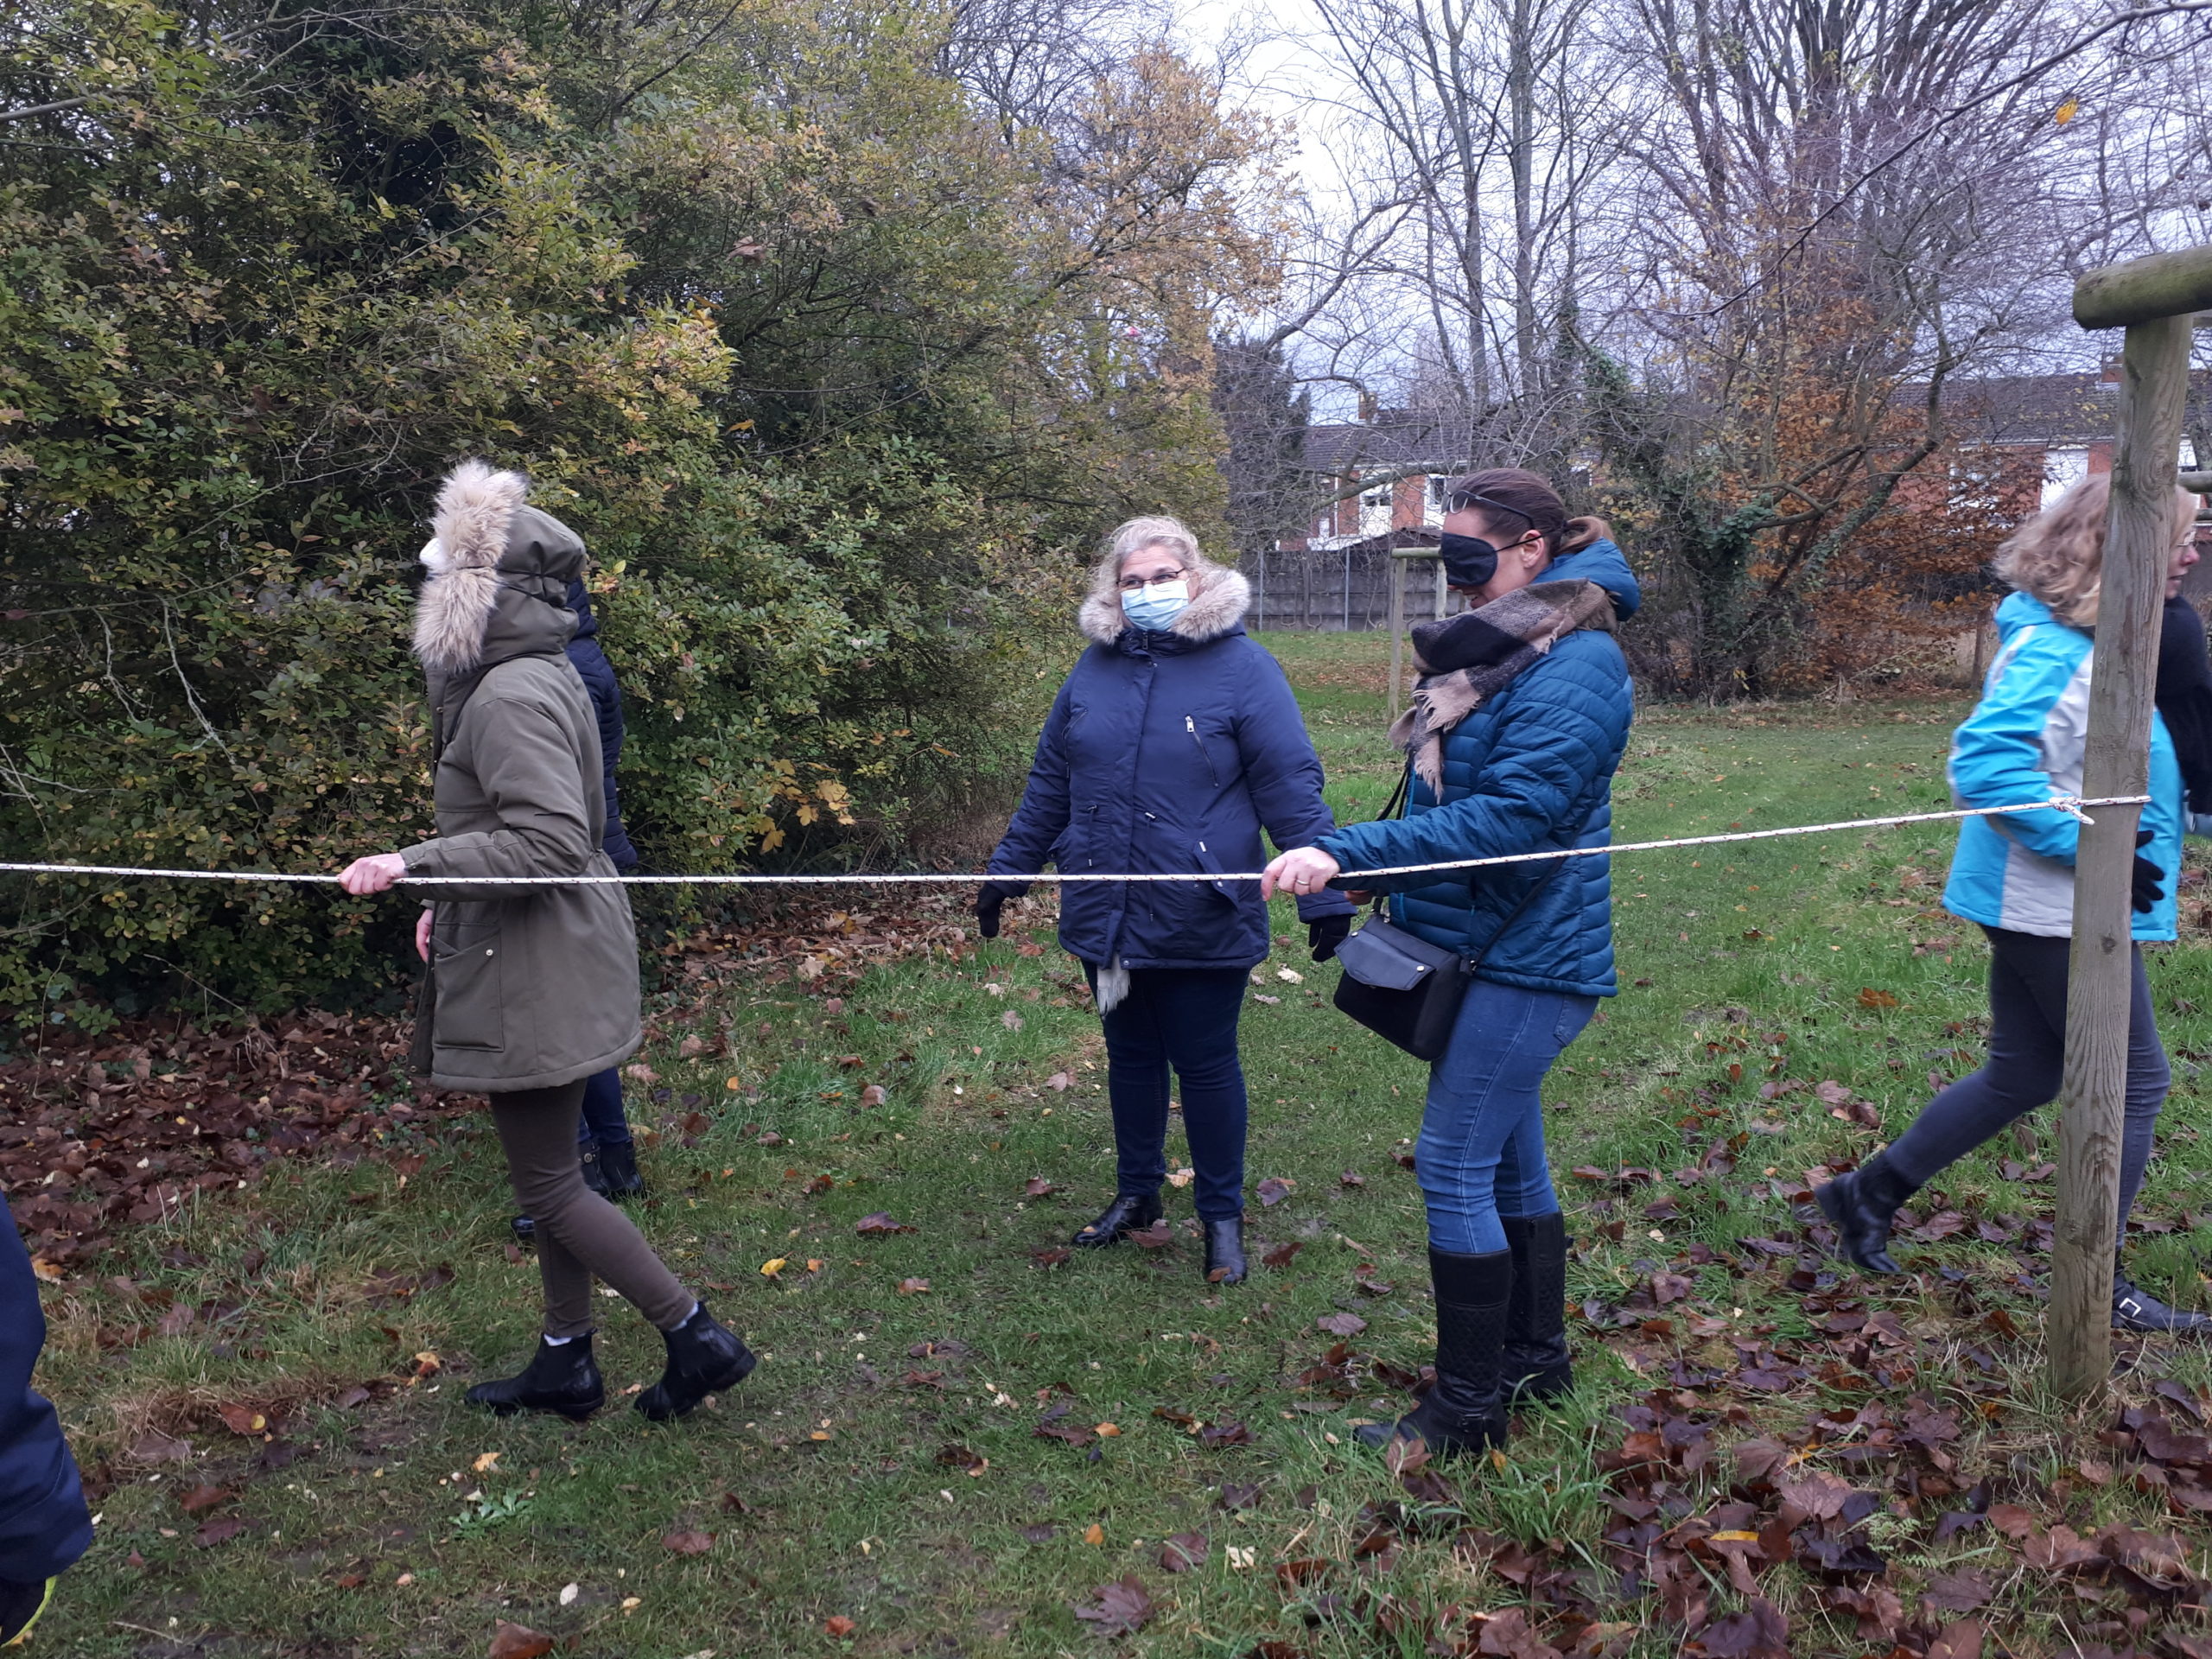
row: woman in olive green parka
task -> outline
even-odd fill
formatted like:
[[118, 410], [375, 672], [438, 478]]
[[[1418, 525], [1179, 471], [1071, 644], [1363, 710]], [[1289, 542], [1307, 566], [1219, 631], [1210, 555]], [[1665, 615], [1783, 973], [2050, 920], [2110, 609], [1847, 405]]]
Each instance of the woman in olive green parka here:
[[430, 965], [416, 1037], [416, 1063], [440, 1088], [488, 1093], [517, 1201], [534, 1218], [547, 1313], [538, 1352], [521, 1375], [472, 1388], [467, 1399], [502, 1413], [543, 1408], [582, 1420], [604, 1402], [604, 1387], [592, 1353], [592, 1279], [603, 1280], [664, 1332], [669, 1361], [661, 1382], [639, 1396], [638, 1408], [658, 1421], [681, 1414], [751, 1371], [754, 1357], [677, 1281], [622, 1212], [585, 1186], [574, 1148], [585, 1080], [636, 1052], [641, 1036], [635, 931], [626, 893], [614, 876], [602, 847], [605, 802], [599, 731], [588, 692], [563, 652], [576, 622], [564, 595], [585, 562], [582, 542], [556, 518], [528, 504], [526, 480], [472, 461], [454, 469], [441, 489], [414, 632], [433, 711], [435, 838], [353, 863], [341, 877], [349, 892], [378, 893], [406, 878], [464, 878], [428, 888], [416, 948]]

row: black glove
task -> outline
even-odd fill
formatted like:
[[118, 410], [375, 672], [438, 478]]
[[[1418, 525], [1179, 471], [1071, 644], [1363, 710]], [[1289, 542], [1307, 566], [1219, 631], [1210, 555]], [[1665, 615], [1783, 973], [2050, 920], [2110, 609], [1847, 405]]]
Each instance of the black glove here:
[[1334, 957], [1338, 947], [1350, 934], [1352, 918], [1348, 912], [1321, 917], [1308, 924], [1312, 960], [1317, 963], [1326, 961]]
[[[2166, 874], [2159, 866], [2141, 855], [2139, 849], [2133, 861], [2132, 889], [2132, 908], [2137, 913], [2148, 913], [2164, 898]], [[2152, 837], [2152, 830], [2143, 830], [2137, 833], [2136, 845], [2139, 849], [2149, 843]]]
[[1000, 917], [1002, 906], [1007, 901], [1022, 896], [1021, 889], [1008, 884], [987, 882], [979, 889], [975, 908], [980, 936], [987, 939], [998, 938], [1000, 931]]

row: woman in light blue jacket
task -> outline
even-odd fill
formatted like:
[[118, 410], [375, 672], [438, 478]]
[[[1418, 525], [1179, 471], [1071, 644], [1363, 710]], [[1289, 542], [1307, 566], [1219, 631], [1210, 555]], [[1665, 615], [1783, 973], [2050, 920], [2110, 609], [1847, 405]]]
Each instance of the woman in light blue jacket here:
[[[2062, 1078], [2078, 820], [2053, 809], [1963, 821], [1943, 903], [1954, 914], [1981, 925], [1991, 944], [1991, 1029], [1985, 1065], [1940, 1093], [1897, 1141], [1815, 1195], [1838, 1232], [1840, 1254], [1866, 1272], [1897, 1272], [1885, 1249], [1895, 1211], [1943, 1168], [2056, 1095]], [[1993, 569], [2016, 589], [1996, 612], [2001, 645], [1974, 712], [1955, 733], [1948, 772], [1960, 806], [2013, 805], [2080, 794], [2109, 479], [2086, 478], [2003, 543]], [[2175, 939], [2184, 810], [2183, 777], [2164, 721], [2153, 715], [2148, 771], [2151, 801], [2140, 817], [2133, 895], [2134, 951], [2120, 1196], [2120, 1236], [2152, 1154], [2154, 1127], [2170, 1084], [2139, 944]], [[2114, 1274], [2113, 1325], [2135, 1332], [2194, 1332], [2212, 1328], [2212, 1318], [2171, 1308]], [[2196, 559], [2192, 538], [2195, 498], [2177, 490], [2166, 589], [2171, 597]]]

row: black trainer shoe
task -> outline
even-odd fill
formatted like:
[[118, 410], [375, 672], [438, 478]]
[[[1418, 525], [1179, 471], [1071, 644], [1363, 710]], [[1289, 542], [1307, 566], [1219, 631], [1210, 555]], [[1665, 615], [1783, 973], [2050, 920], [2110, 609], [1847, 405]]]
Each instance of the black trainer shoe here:
[[484, 1382], [467, 1389], [465, 1401], [505, 1416], [527, 1410], [550, 1411], [575, 1421], [584, 1421], [604, 1403], [605, 1389], [593, 1353], [591, 1335], [587, 1333], [556, 1345], [543, 1338], [528, 1367], [516, 1376]]
[[511, 1229], [516, 1239], [524, 1245], [534, 1244], [536, 1224], [533, 1217], [527, 1215], [517, 1215], [511, 1219]]
[[1164, 1212], [1156, 1190], [1147, 1195], [1119, 1194], [1100, 1216], [1073, 1236], [1070, 1243], [1077, 1248], [1096, 1249], [1114, 1245], [1129, 1232], [1147, 1228], [1160, 1218]]
[[634, 1141], [616, 1143], [604, 1142], [598, 1143], [598, 1164], [606, 1185], [604, 1194], [618, 1203], [630, 1197], [644, 1197], [646, 1188], [636, 1163]]
[[756, 1357], [736, 1334], [715, 1321], [702, 1303], [682, 1327], [663, 1333], [668, 1357], [662, 1379], [639, 1395], [634, 1408], [653, 1421], [667, 1421], [689, 1413], [709, 1395], [722, 1391], [743, 1381], [757, 1365]]
[[1201, 1218], [1205, 1239], [1205, 1277], [1209, 1283], [1234, 1284], [1242, 1282], [1247, 1275], [1248, 1266], [1243, 1244], [1244, 1216], [1241, 1213], [1233, 1217], [1215, 1219]]

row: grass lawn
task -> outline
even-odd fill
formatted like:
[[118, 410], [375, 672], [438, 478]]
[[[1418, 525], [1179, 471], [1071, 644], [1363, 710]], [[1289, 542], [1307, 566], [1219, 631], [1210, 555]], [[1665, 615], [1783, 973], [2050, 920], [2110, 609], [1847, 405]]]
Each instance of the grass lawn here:
[[[1249, 1228], [1284, 1262], [1225, 1291], [1202, 1283], [1186, 1192], [1169, 1194], [1176, 1242], [1061, 1260], [1055, 1249], [1112, 1193], [1097, 1024], [1034, 904], [1001, 942], [935, 946], [844, 975], [670, 970], [633, 1116], [659, 1128], [640, 1224], [765, 1359], [744, 1389], [665, 1429], [616, 1404], [588, 1426], [478, 1415], [459, 1396], [524, 1357], [535, 1334], [536, 1267], [510, 1250], [498, 1147], [480, 1119], [410, 1131], [351, 1168], [294, 1159], [124, 1243], [49, 1290], [53, 1338], [41, 1373], [98, 1486], [99, 1544], [68, 1580], [37, 1649], [77, 1656], [483, 1655], [505, 1619], [586, 1656], [982, 1655], [1325, 1656], [1677, 1652], [1688, 1621], [1709, 1654], [1922, 1652], [1967, 1659], [1963, 1622], [2015, 1655], [2126, 1650], [2186, 1625], [2203, 1555], [2188, 1455], [2056, 1410], [2040, 1391], [2038, 1223], [2051, 1212], [2049, 1122], [1971, 1158], [1916, 1205], [1904, 1280], [1875, 1287], [1825, 1264], [1802, 1218], [1807, 1171], [1865, 1155], [1949, 1077], [1979, 1058], [1985, 948], [1936, 905], [1953, 836], [1945, 825], [1646, 855], [1615, 866], [1622, 990], [1554, 1071], [1548, 1098], [1554, 1166], [1580, 1247], [1570, 1276], [1582, 1387], [1563, 1408], [1525, 1414], [1509, 1456], [1399, 1480], [1351, 1443], [1351, 1427], [1404, 1408], [1392, 1375], [1427, 1361], [1433, 1335], [1418, 1187], [1399, 1160], [1417, 1128], [1424, 1070], [1338, 1016], [1286, 906], [1243, 1026], [1253, 1108], [1249, 1174], [1287, 1189]], [[1938, 808], [1954, 702], [1645, 712], [1616, 790], [1617, 836], [1637, 839]], [[2133, 1248], [2145, 1283], [2198, 1306], [2195, 1238], [2209, 955], [2194, 938], [2152, 963], [2177, 1081], [2141, 1213], [2167, 1230]], [[1382, 636], [1277, 635], [1345, 818], [1374, 814], [1397, 772], [1380, 734]], [[2125, 1391], [2188, 1429], [2208, 1372], [2201, 1350], [2132, 1345]], [[613, 1390], [657, 1375], [658, 1339], [611, 1299], [601, 1348]], [[2066, 1546], [2117, 1520], [2182, 1535], [2183, 1561], [2126, 1567], [2128, 1544]], [[220, 1332], [165, 1335], [147, 1308], [217, 1303]], [[895, 903], [842, 898], [855, 937]]]

